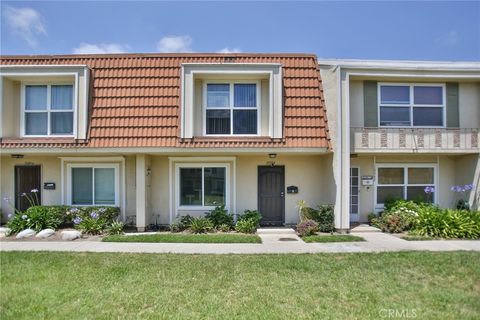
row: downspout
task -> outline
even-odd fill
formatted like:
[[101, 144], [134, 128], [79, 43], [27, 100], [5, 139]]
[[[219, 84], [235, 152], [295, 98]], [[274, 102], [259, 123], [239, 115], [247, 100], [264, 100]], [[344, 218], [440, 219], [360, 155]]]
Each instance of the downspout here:
[[336, 65], [333, 72], [336, 72], [337, 82], [337, 122], [336, 126], [337, 146], [337, 173], [339, 184], [339, 188], [337, 184], [337, 203], [338, 213], [337, 211], [338, 219], [338, 226], [341, 228], [343, 224], [343, 215], [342, 213], [343, 205], [342, 201], [343, 197], [343, 170], [342, 172], [343, 164], [343, 141], [342, 124], [343, 118], [342, 105], [343, 93], [342, 95], [341, 73], [341, 69], [340, 65]]

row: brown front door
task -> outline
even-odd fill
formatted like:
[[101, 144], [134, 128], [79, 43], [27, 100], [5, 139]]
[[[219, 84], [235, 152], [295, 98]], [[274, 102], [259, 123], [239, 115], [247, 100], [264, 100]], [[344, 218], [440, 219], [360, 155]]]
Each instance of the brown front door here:
[[[33, 199], [38, 199], [38, 204], [41, 204], [41, 166], [23, 166], [15, 166], [15, 206], [17, 210], [24, 211], [30, 206], [30, 203], [26, 197], [21, 195], [25, 193], [32, 195]], [[37, 197], [30, 192], [34, 189], [38, 189]]]
[[261, 225], [268, 226], [280, 226], [284, 224], [285, 206], [284, 195], [285, 197], [284, 166], [258, 166], [258, 209], [262, 215]]

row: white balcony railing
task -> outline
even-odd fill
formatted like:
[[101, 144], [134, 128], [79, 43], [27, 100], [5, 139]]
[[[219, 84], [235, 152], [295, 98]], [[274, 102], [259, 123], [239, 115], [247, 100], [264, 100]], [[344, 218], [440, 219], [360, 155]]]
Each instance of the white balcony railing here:
[[352, 152], [374, 152], [383, 151], [394, 152], [398, 151], [441, 152], [480, 152], [479, 146], [480, 138], [480, 129], [476, 128], [372, 128], [361, 128], [355, 127], [351, 129], [351, 140]]

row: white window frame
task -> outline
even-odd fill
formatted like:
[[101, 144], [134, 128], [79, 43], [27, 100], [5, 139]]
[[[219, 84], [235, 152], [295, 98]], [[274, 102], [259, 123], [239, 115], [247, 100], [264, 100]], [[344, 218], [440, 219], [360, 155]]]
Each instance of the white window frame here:
[[[429, 186], [434, 187], [434, 190], [432, 202], [436, 205], [438, 197], [438, 164], [426, 163], [393, 163], [391, 164], [377, 164], [375, 167], [376, 178], [375, 179], [374, 204], [374, 208], [383, 208], [385, 204], [381, 203], [377, 203], [377, 199], [378, 187], [403, 187], [403, 199], [407, 199], [407, 191], [408, 187], [421, 186]], [[410, 184], [408, 181], [408, 168], [433, 168], [434, 180], [433, 184]], [[403, 168], [404, 172], [404, 184], [379, 184], [379, 168]]]
[[[261, 82], [257, 80], [244, 80], [212, 80], [204, 81], [202, 90], [203, 92], [202, 102], [203, 132], [203, 136], [261, 136]], [[257, 134], [233, 134], [233, 110], [257, 110]], [[226, 110], [228, 109], [230, 113], [230, 134], [207, 134], [206, 121], [206, 116], [207, 110]], [[256, 84], [256, 108], [246, 107], [234, 107], [234, 84]], [[207, 88], [208, 84], [227, 84], [230, 86], [229, 91], [229, 107], [207, 107]]]
[[[225, 208], [230, 208], [230, 164], [226, 163], [179, 163], [175, 165], [175, 189], [176, 207], [177, 211], [190, 211], [211, 210], [215, 208], [215, 206], [205, 206], [204, 203], [205, 199], [204, 194], [204, 168], [225, 168]], [[202, 168], [202, 206], [196, 205], [188, 206], [180, 204], [180, 168]]]
[[[69, 82], [21, 82], [21, 119], [20, 128], [22, 137], [74, 137], [77, 130], [77, 97], [78, 93], [77, 91], [77, 87], [74, 82], [67, 81]], [[72, 109], [51, 109], [51, 87], [57, 85], [71, 85], [73, 90], [72, 100]], [[26, 86], [47, 86], [47, 105], [45, 110], [26, 110]], [[51, 134], [51, 114], [56, 112], [73, 112], [72, 134]], [[31, 135], [26, 133], [26, 113], [47, 113], [47, 135]]]
[[[361, 188], [360, 190], [361, 184], [361, 178], [360, 167], [358, 166], [351, 166], [350, 169], [350, 173], [349, 177], [350, 183], [349, 182], [350, 188], [350, 195], [349, 212], [351, 221], [355, 222], [359, 222], [360, 212], [360, 194]], [[351, 208], [350, 208], [352, 204], [352, 189], [353, 187], [351, 182], [352, 180], [352, 169], [357, 169], [358, 171], [358, 177], [357, 175], [358, 181], [358, 191], [357, 196], [358, 200], [357, 205], [357, 211], [356, 213], [352, 213]], [[356, 221], [352, 220], [352, 215], [356, 215]]]
[[[81, 207], [96, 206], [103, 206], [120, 207], [119, 200], [120, 191], [119, 168], [119, 164], [109, 163], [104, 163], [100, 164], [96, 163], [74, 163], [70, 164], [67, 164], [67, 204], [69, 205]], [[92, 199], [93, 203], [91, 205], [85, 204], [72, 204], [72, 168], [92, 168], [93, 179], [92, 180]], [[95, 204], [95, 168], [105, 168], [114, 169], [114, 178], [115, 199], [114, 204]]]
[[[406, 83], [384, 82], [379, 82], [377, 85], [377, 115], [378, 121], [377, 125], [381, 128], [446, 128], [446, 83]], [[442, 126], [413, 126], [413, 109], [418, 107], [431, 107], [442, 108], [443, 112], [442, 113], [443, 122]], [[410, 125], [406, 126], [401, 126], [381, 125], [380, 110], [381, 107], [398, 107], [409, 108]], [[403, 104], [381, 104], [381, 88], [384, 86], [405, 86], [409, 87], [409, 96], [410, 100], [409, 103]], [[422, 104], [414, 104], [414, 87], [422, 87], [420, 86], [431, 87], [442, 87], [442, 105]]]

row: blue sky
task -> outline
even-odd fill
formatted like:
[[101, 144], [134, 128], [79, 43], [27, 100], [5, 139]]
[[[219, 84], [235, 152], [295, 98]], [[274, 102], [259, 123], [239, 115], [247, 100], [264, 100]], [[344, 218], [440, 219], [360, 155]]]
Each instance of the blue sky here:
[[301, 52], [314, 53], [323, 58], [450, 60], [480, 60], [480, 1], [470, 2], [312, 2], [146, 2], [119, 2], [99, 1], [82, 2], [62, 1], [44, 2], [2, 1], [0, 54], [49, 54], [127, 52], [216, 52], [220, 51], [239, 52]]

